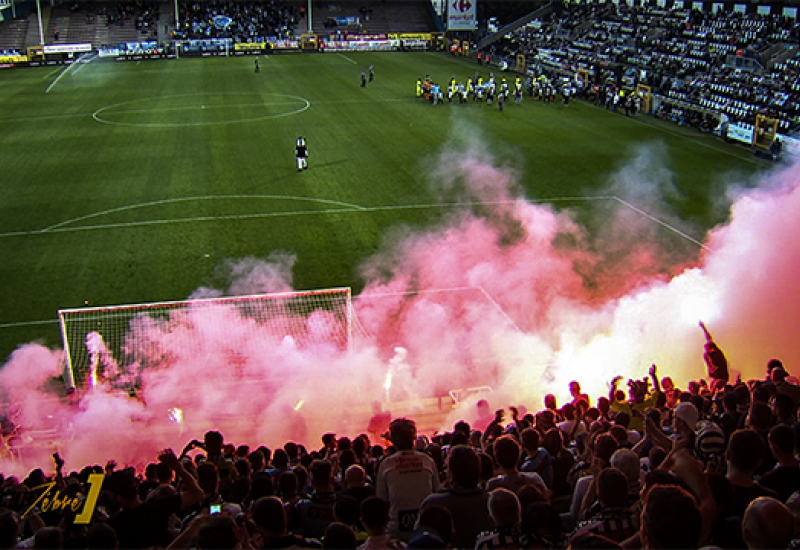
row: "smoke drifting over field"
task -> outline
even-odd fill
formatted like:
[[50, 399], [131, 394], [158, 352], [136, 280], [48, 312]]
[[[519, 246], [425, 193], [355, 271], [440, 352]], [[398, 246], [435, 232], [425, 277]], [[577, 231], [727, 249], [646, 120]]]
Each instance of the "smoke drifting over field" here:
[[[483, 385], [494, 388], [488, 399], [492, 408], [514, 404], [537, 410], [547, 392], [565, 399], [569, 382], [576, 379], [593, 398], [608, 393], [608, 381], [617, 374], [642, 378], [653, 362], [680, 385], [705, 375], [698, 319], [704, 320], [742, 378], [762, 376], [767, 360], [779, 356], [793, 375], [800, 371], [796, 329], [800, 324], [800, 294], [795, 271], [800, 262], [800, 166], [786, 166], [771, 173], [757, 188], [730, 195], [730, 220], [695, 243], [675, 229], [691, 232], [663, 206], [676, 195], [658, 147], [643, 148], [609, 181], [608, 196], [593, 200], [593, 215], [581, 220], [569, 210], [532, 202], [520, 195], [517, 173], [461, 142], [438, 157], [431, 184], [444, 202], [463, 201], [435, 228], [398, 228], [386, 236], [380, 251], [359, 267], [366, 288], [353, 300], [360, 325], [368, 336], [358, 338], [350, 355], [320, 339], [303, 349], [284, 341], [278, 345], [248, 335], [247, 321], [235, 316], [199, 319], [191, 326], [165, 333], [154, 327], [149, 337], [171, 351], [168, 366], [141, 373], [141, 389], [135, 399], [102, 383], [69, 402], [52, 397], [44, 388], [61, 370], [61, 352], [32, 344], [20, 346], [0, 372], [0, 389], [26, 430], [60, 429], [68, 469], [109, 459], [140, 465], [168, 445], [176, 448], [218, 426], [230, 442], [274, 447], [291, 438], [315, 447], [324, 431], [353, 436], [365, 431], [372, 401], [412, 399]], [[198, 289], [193, 298], [291, 290], [292, 254], [278, 253], [265, 260], [241, 259], [222, 266], [232, 282], [227, 290]], [[26, 463], [2, 467], [5, 472], [46, 465], [47, 453]], [[473, 399], [454, 415], [474, 420]], [[385, 389], [387, 371], [393, 375], [391, 389]]]

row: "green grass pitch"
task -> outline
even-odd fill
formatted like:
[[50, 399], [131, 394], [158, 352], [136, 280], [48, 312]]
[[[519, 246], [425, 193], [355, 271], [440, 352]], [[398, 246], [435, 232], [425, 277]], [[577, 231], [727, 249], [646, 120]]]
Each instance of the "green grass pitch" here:
[[[61, 68], [47, 67], [0, 71], [0, 293], [0, 363], [20, 344], [37, 339], [49, 346], [61, 345], [55, 312], [61, 308], [182, 300], [200, 286], [222, 286], [215, 268], [227, 259], [266, 256], [280, 249], [298, 255], [292, 279], [297, 290], [345, 286], [361, 289], [356, 266], [376, 251], [387, 231], [402, 224], [422, 228], [440, 218], [448, 209], [439, 205], [428, 172], [438, 153], [455, 137], [474, 139], [501, 164], [515, 167], [525, 196], [533, 200], [596, 196], [642, 143], [657, 146], [680, 194], [671, 206], [687, 226], [707, 228], [725, 218], [714, 206], [722, 182], [732, 174], [748, 176], [765, 168], [745, 150], [673, 125], [655, 124], [650, 117], [627, 118], [581, 102], [544, 105], [526, 98], [520, 107], [508, 101], [504, 113], [484, 104], [431, 105], [414, 97], [415, 79], [429, 75], [444, 86], [452, 75], [462, 82], [479, 70], [486, 78], [489, 68], [437, 53], [274, 54], [260, 59], [260, 73], [255, 73], [253, 57], [242, 57], [91, 63], [63, 73]], [[292, 153], [296, 136], [308, 138], [310, 170], [298, 174]], [[373, 64], [376, 80], [360, 89], [360, 73]], [[580, 209], [580, 202], [553, 204]]]

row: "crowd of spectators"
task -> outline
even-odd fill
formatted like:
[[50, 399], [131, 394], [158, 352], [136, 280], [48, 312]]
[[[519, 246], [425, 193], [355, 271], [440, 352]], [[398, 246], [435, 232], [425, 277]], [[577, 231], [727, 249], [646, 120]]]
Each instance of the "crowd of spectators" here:
[[229, 38], [236, 42], [257, 42], [269, 39], [286, 39], [292, 37], [299, 21], [299, 13], [295, 7], [278, 0], [271, 0], [251, 2], [239, 2], [229, 0], [225, 1], [184, 3], [180, 5], [180, 19], [176, 34], [181, 38], [198, 39]]
[[[624, 3], [571, 4], [517, 30], [494, 50], [507, 55], [519, 53], [534, 57], [542, 70], [574, 74], [580, 68], [599, 76], [593, 84], [606, 87], [606, 76], [618, 82], [620, 76], [627, 88], [642, 83], [670, 101], [687, 104], [700, 111], [726, 113], [732, 122], [754, 123], [757, 115], [779, 119], [779, 131], [787, 131], [793, 123], [800, 121], [800, 58], [790, 52], [800, 38], [800, 28], [791, 17], [718, 11], [714, 13], [678, 8], [628, 6]], [[786, 60], [781, 57], [784, 52], [791, 54]], [[611, 74], [616, 66], [618, 74]]]
[[[589, 397], [576, 381], [570, 384], [571, 400], [559, 407], [553, 394], [545, 397], [542, 409], [534, 413], [513, 405], [490, 414], [487, 401], [476, 404], [485, 426], [457, 422], [452, 430], [429, 438], [418, 433], [413, 419], [396, 418], [379, 442], [362, 433], [352, 439], [325, 433], [317, 450], [289, 441], [274, 449], [227, 443], [216, 430], [188, 443], [178, 455], [167, 449], [141, 473], [111, 462], [68, 473], [57, 453], [51, 473], [37, 468], [21, 481], [12, 476], [2, 479], [2, 506], [12, 509], [0, 509], [0, 547], [69, 548], [287, 548], [695, 548], [705, 545], [721, 548], [788, 548], [800, 533], [800, 467], [798, 459], [800, 387], [778, 359], [769, 360], [765, 379], [730, 382], [725, 355], [706, 331], [705, 354], [709, 378], [690, 382], [685, 390], [677, 389], [669, 376], [660, 378], [654, 364], [645, 378], [628, 380], [628, 394], [619, 388], [620, 376], [610, 382], [608, 395]], [[63, 502], [88, 493], [92, 474], [105, 474], [99, 500], [88, 525], [74, 521], [81, 509], [38, 502], [36, 507], [18, 506], [33, 489], [54, 482]]]

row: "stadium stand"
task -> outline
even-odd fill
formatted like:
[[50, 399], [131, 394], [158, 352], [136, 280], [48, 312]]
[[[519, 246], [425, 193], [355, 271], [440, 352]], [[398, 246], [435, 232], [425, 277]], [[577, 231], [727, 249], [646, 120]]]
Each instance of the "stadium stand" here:
[[19, 53], [25, 51], [25, 41], [28, 31], [29, 23], [27, 18], [18, 18], [0, 22], [0, 54], [4, 51], [10, 56], [13, 52]]
[[[314, 32], [323, 33], [339, 30], [346, 31], [359, 31], [371, 34], [377, 34], [397, 32], [430, 32], [436, 30], [427, 0], [402, 0], [394, 2], [365, 2], [357, 0], [343, 0], [338, 2], [316, 3], [313, 13], [313, 26]], [[358, 23], [340, 25], [337, 20], [357, 19]]]
[[249, 2], [209, 3], [194, 2], [180, 5], [180, 20], [177, 32], [179, 36], [187, 38], [232, 38], [237, 42], [261, 41], [267, 37], [286, 39], [293, 37], [296, 29], [299, 15], [296, 7], [277, 1]]
[[[573, 548], [589, 539], [605, 545], [625, 542], [625, 548], [678, 547], [743, 547], [749, 541], [757, 547], [784, 548], [799, 534], [791, 519], [800, 491], [796, 453], [800, 424], [796, 420], [800, 387], [778, 359], [769, 361], [766, 378], [726, 385], [713, 394], [703, 379], [690, 382], [686, 391], [675, 388], [668, 376], [659, 380], [655, 366], [648, 371], [653, 385], [630, 379], [628, 397], [616, 390], [618, 379], [611, 382], [609, 396], [589, 396], [573, 390], [573, 400], [559, 408], [550, 395], [543, 408], [521, 415], [514, 406], [508, 419], [499, 410], [476, 427], [459, 420], [450, 431], [429, 436], [418, 433], [415, 421], [404, 417], [391, 422], [385, 436], [319, 434], [318, 450], [293, 441], [226, 441], [218, 430], [189, 441], [178, 456], [166, 449], [141, 471], [127, 465], [118, 471], [115, 461], [67, 472], [58, 453], [51, 465], [31, 470], [25, 478], [1, 475], [0, 538], [12, 545], [41, 547], [60, 522], [63, 547], [73, 547], [102, 531], [108, 547], [167, 547], [260, 548], [282, 540], [303, 548], [332, 542], [331, 524], [347, 535], [348, 544], [378, 536], [384, 544], [395, 537], [415, 545], [491, 548], [500, 543], [517, 547]], [[89, 494], [98, 477], [103, 477], [101, 499], [86, 499], [99, 507], [86, 526], [74, 523], [75, 513], [65, 505], [46, 505], [18, 515], [49, 486], [63, 500]], [[8, 416], [1, 416], [2, 458], [14, 458], [16, 442], [25, 436]], [[417, 528], [404, 521], [410, 512], [419, 517]], [[378, 518], [370, 514], [373, 506], [383, 510]], [[364, 500], [372, 506], [358, 510]], [[234, 530], [236, 522], [249, 528]]]
[[[733, 121], [753, 126], [758, 115], [777, 119], [780, 133], [793, 129], [800, 113], [797, 46], [798, 27], [790, 17], [720, 11], [714, 14], [681, 8], [669, 10], [661, 7], [638, 8], [608, 3], [599, 5], [572, 4], [566, 9], [553, 11], [548, 17], [536, 20], [513, 31], [491, 47], [492, 52], [504, 56], [523, 54], [534, 58], [540, 72], [573, 76], [581, 69], [594, 73], [596, 66], [615, 67], [625, 86], [630, 89], [637, 84], [647, 85], [667, 103], [659, 110], [659, 116], [706, 129], [709, 123], [706, 115], [713, 115], [716, 120], [723, 112]], [[605, 88], [605, 82], [594, 81], [594, 85]]]

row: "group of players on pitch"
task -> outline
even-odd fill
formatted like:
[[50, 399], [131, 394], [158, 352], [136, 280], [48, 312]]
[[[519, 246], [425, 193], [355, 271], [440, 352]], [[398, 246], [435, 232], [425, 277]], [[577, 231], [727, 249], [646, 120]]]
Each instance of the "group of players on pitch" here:
[[[498, 83], [493, 74], [486, 80], [476, 72], [474, 77], [463, 82], [457, 82], [453, 76], [445, 89], [433, 81], [427, 75], [424, 79], [418, 78], [416, 82], [416, 96], [424, 99], [435, 105], [443, 103], [446, 97], [448, 103], [458, 102], [466, 104], [470, 99], [474, 102], [497, 103], [498, 109], [502, 111], [503, 103], [513, 97], [515, 103], [520, 104], [524, 93], [534, 99], [548, 103], [554, 100], [558, 91], [556, 84], [544, 75], [537, 77], [528, 76], [523, 82], [522, 76], [516, 76], [512, 84], [503, 76]], [[560, 91], [563, 104], [568, 105], [569, 99], [577, 93], [577, 89], [573, 82], [560, 82]]]

